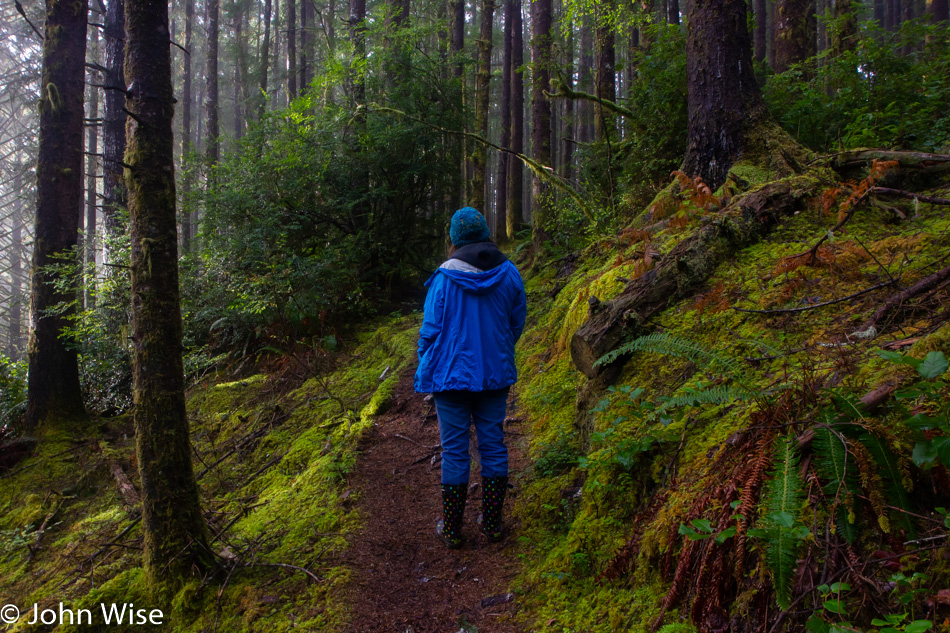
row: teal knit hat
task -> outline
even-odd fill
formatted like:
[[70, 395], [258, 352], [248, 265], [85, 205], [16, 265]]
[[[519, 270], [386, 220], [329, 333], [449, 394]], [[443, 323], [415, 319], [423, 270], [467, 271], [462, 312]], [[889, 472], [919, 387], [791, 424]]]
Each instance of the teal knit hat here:
[[485, 217], [478, 211], [471, 207], [466, 207], [456, 211], [451, 219], [450, 232], [450, 238], [453, 245], [459, 247], [478, 242], [489, 241], [490, 233]]

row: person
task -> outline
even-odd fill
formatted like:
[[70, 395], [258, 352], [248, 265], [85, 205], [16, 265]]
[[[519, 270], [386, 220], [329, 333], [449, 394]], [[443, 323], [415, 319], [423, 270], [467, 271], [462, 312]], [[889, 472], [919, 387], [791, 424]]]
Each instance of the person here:
[[415, 391], [433, 394], [438, 419], [442, 449], [441, 484], [443, 511], [435, 530], [447, 546], [454, 549], [463, 546], [462, 525], [470, 475], [469, 430], [474, 421], [482, 478], [482, 513], [478, 523], [490, 542], [503, 540], [502, 510], [508, 483], [508, 456], [503, 430], [509, 387], [518, 380], [513, 349], [523, 330], [526, 316], [526, 296], [519, 271], [490, 239], [490, 233], [484, 216], [469, 206], [455, 212], [451, 220], [450, 235], [453, 248], [449, 257], [424, 284], [428, 287], [418, 345], [419, 364], [414, 381]]

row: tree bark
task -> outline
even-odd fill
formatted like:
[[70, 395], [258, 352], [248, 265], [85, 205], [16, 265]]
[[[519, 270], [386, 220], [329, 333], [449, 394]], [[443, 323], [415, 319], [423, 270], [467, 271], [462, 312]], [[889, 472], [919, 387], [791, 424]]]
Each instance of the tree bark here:
[[729, 169], [742, 152], [744, 134], [767, 115], [761, 95], [753, 73], [749, 32], [746, 23], [746, 6], [744, 0], [692, 0], [688, 25], [687, 56], [688, 143], [682, 170], [690, 176], [700, 176], [714, 191], [724, 182]]
[[182, 328], [179, 293], [172, 121], [174, 106], [170, 64], [167, 0], [127, 0], [127, 46], [125, 66], [131, 88], [127, 102], [137, 124], [131, 127], [126, 160], [130, 167], [126, 172], [131, 225], [132, 337], [134, 348], [133, 387], [136, 451], [142, 485], [144, 546], [143, 556], [147, 585], [153, 595], [168, 599], [188, 578], [211, 568], [211, 559], [191, 461], [191, 447], [185, 406], [182, 349]]
[[[522, 9], [521, 0], [506, 0], [511, 3], [512, 28], [511, 121], [511, 150], [518, 153], [524, 153], [524, 78], [523, 73], [524, 53]], [[523, 184], [524, 178], [523, 163], [517, 159], [509, 159], [509, 165], [506, 228], [508, 238], [513, 240], [524, 224], [523, 207]]]
[[[512, 30], [514, 3], [510, 0], [504, 0], [504, 24], [502, 66], [502, 78], [500, 112], [500, 136], [499, 145], [504, 148], [510, 148], [511, 140], [511, 127], [512, 57], [512, 49], [513, 35]], [[506, 152], [500, 152], [496, 179], [495, 200], [495, 220], [492, 233], [496, 242], [501, 243], [507, 241], [507, 221], [508, 181], [510, 157]]]
[[[549, 167], [551, 162], [551, 104], [545, 93], [549, 88], [552, 57], [551, 24], [552, 18], [552, 0], [531, 0], [532, 36], [531, 47], [532, 69], [532, 156], [542, 166]], [[546, 206], [550, 203], [545, 199], [546, 185], [536, 174], [532, 180], [533, 205], [532, 212], [533, 241], [536, 252], [548, 237], [544, 229], [547, 219]]]
[[[192, 73], [191, 54], [185, 54], [183, 59], [182, 133], [181, 144], [181, 153], [182, 161], [193, 148], [192, 131], [192, 102], [194, 98], [192, 88]], [[195, 0], [186, 0], [185, 13], [185, 47], [189, 52], [193, 50], [193, 29], [195, 5]], [[183, 253], [191, 253], [192, 235], [193, 229], [190, 214], [186, 213], [182, 215], [181, 237]], [[186, 175], [182, 182], [183, 193], [186, 198], [191, 188], [190, 178]]]
[[234, 4], [234, 34], [236, 45], [234, 60], [233, 105], [233, 131], [235, 140], [239, 140], [243, 137], [245, 120], [244, 107], [245, 59], [247, 44], [244, 26], [246, 7], [244, 0], [236, 0]]
[[272, 0], [265, 0], [264, 11], [264, 33], [260, 56], [260, 94], [261, 101], [258, 110], [258, 119], [260, 120], [264, 115], [266, 107], [268, 90], [268, 77], [270, 46], [271, 26]]
[[126, 204], [126, 193], [122, 166], [126, 145], [125, 82], [124, 68], [125, 34], [125, 12], [123, 0], [109, 0], [105, 20], [104, 36], [106, 73], [105, 80], [103, 123], [103, 158], [104, 202], [103, 213], [106, 235], [107, 259], [111, 262], [116, 260], [116, 254], [112, 251], [116, 240], [125, 230], [125, 221], [123, 214]]
[[755, 27], [754, 38], [754, 59], [759, 62], [764, 62], [766, 58], [767, 44], [767, 0], [754, 0]]
[[571, 338], [571, 356], [576, 367], [590, 378], [597, 376], [604, 369], [593, 364], [605, 354], [619, 347], [621, 343], [647, 333], [650, 328], [649, 321], [674, 303], [691, 294], [706, 281], [719, 265], [738, 251], [760, 240], [784, 217], [801, 210], [822, 184], [809, 177], [795, 177], [770, 183], [750, 193], [738, 197], [710, 223], [676, 245], [671, 252], [663, 255], [653, 269], [628, 283], [623, 292], [614, 300], [601, 304]]
[[[595, 86], [594, 59], [595, 42], [594, 31], [591, 26], [593, 19], [589, 16], [584, 19], [581, 29], [580, 59], [578, 73], [578, 90], [593, 94], [596, 90]], [[578, 107], [580, 120], [578, 137], [579, 143], [590, 143], [594, 137], [594, 103], [582, 100]]]
[[858, 27], [856, 7], [851, 0], [835, 0], [834, 4], [833, 13], [835, 20], [835, 24], [831, 34], [831, 43], [832, 53], [837, 56], [847, 51], [853, 50], [857, 41]]
[[[474, 126], [476, 133], [484, 138], [488, 138], [488, 115], [490, 90], [492, 37], [495, 6], [493, 0], [482, 0], [482, 7], [479, 39], [476, 44], [478, 53], [475, 92], [475, 115]], [[471, 206], [486, 213], [486, 189], [488, 178], [487, 146], [482, 143], [474, 143], [471, 158], [473, 170]]]
[[776, 0], [775, 7], [775, 72], [784, 72], [792, 65], [801, 62], [815, 54], [816, 31], [815, 6], [815, 0]]
[[[353, 45], [354, 59], [361, 66], [366, 57], [365, 34], [366, 0], [350, 0], [350, 13], [349, 17], [350, 31], [350, 38]], [[365, 101], [365, 84], [363, 76], [354, 76], [353, 81], [353, 99], [355, 104], [362, 105]]]
[[[596, 95], [599, 99], [616, 102], [615, 53], [615, 37], [610, 25], [606, 23], [607, 16], [599, 15], [596, 33], [597, 44]], [[595, 125], [595, 140], [604, 140], [612, 136], [615, 129], [615, 116], [600, 105], [595, 105], [594, 109]]]
[[[87, 310], [95, 307], [95, 280], [96, 250], [98, 174], [98, 135], [100, 126], [93, 124], [86, 127], [87, 137], [86, 198], [86, 215], [84, 233], [85, 274], [91, 274], [91, 277], [86, 277], [84, 285], [85, 291], [85, 306]], [[94, 122], [99, 116], [99, 88], [91, 85], [90, 89], [88, 112], [88, 119]], [[99, 64], [98, 30], [94, 27], [90, 33], [91, 57], [94, 63]]]
[[[218, 61], [219, 39], [219, 0], [208, 0], [208, 44], [206, 80], [207, 88], [206, 100], [207, 138], [206, 154], [209, 167], [212, 171], [214, 167], [219, 161], [219, 92]], [[209, 177], [209, 183], [213, 179]]]
[[287, 49], [288, 61], [287, 87], [289, 100], [296, 99], [298, 95], [297, 88], [297, 77], [296, 40], [297, 36], [296, 29], [296, 7], [295, 0], [287, 0], [287, 7], [288, 45]]
[[[23, 251], [22, 238], [23, 212], [18, 200], [16, 204], [16, 210], [13, 215], [11, 234], [10, 263], [10, 271], [9, 275], [11, 284], [10, 297], [10, 306], [8, 326], [8, 348], [7, 355], [13, 361], [19, 360], [22, 349], [22, 311], [21, 307], [22, 295], [22, 255]], [[15, 166], [16, 170], [13, 183], [15, 191], [20, 191], [22, 187], [22, 167], [19, 163]]]
[[934, 23], [945, 23], [950, 21], [950, 3], [946, 0], [932, 0], [931, 9], [932, 19]]
[[456, 77], [461, 78], [463, 74], [464, 64], [461, 58], [464, 47], [465, 15], [465, 0], [456, 0], [452, 2], [453, 15], [451, 28], [452, 34], [450, 48], [450, 57], [456, 61], [454, 68], [454, 73]]
[[59, 419], [82, 416], [84, 412], [79, 379], [77, 354], [61, 336], [75, 310], [74, 306], [50, 315], [48, 310], [62, 303], [71, 303], [76, 297], [75, 280], [63, 291], [54, 290], [53, 283], [60, 280], [56, 274], [45, 269], [48, 265], [67, 262], [75, 258], [82, 200], [83, 134], [87, 0], [48, 0], [43, 48], [41, 95], [38, 107], [40, 128], [37, 167], [37, 209], [35, 223], [31, 291], [32, 324], [29, 347], [28, 395], [25, 428], [35, 429], [52, 417]]

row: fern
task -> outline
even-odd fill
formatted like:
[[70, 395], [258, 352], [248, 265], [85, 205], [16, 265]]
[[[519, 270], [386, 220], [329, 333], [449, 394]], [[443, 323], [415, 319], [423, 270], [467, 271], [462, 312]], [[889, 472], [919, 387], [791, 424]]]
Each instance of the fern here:
[[657, 409], [658, 413], [671, 409], [684, 406], [716, 405], [734, 401], [746, 401], [755, 399], [762, 396], [764, 392], [751, 390], [738, 386], [731, 386], [719, 385], [685, 390], [685, 393], [671, 397], [662, 398], [662, 403]]
[[855, 463], [850, 462], [845, 441], [838, 435], [826, 427], [816, 429], [814, 443], [818, 473], [829, 482], [823, 487], [824, 493], [832, 498], [835, 512], [835, 523], [838, 532], [849, 544], [853, 544], [857, 535], [856, 523], [850, 515], [853, 511], [853, 492], [857, 487], [857, 467]]
[[711, 371], [727, 376], [731, 376], [736, 373], [741, 373], [743, 368], [740, 360], [720, 354], [688, 339], [670, 334], [657, 332], [640, 337], [606, 354], [595, 362], [595, 366], [610, 363], [622, 356], [637, 352], [649, 352], [686, 359]]
[[863, 433], [859, 439], [867, 448], [872, 455], [879, 468], [879, 472], [884, 483], [884, 488], [890, 503], [905, 512], [897, 512], [899, 525], [911, 536], [915, 535], [916, 530], [908, 512], [911, 512], [910, 501], [904, 483], [904, 478], [898, 459], [894, 454], [880, 438], [872, 433]]
[[766, 492], [765, 503], [767, 508], [765, 536], [766, 542], [766, 562], [772, 574], [778, 605], [784, 610], [790, 608], [792, 586], [799, 542], [803, 536], [803, 531], [807, 532], [803, 526], [797, 525], [797, 514], [803, 498], [803, 484], [798, 467], [797, 441], [791, 436], [777, 443], [771, 476]]

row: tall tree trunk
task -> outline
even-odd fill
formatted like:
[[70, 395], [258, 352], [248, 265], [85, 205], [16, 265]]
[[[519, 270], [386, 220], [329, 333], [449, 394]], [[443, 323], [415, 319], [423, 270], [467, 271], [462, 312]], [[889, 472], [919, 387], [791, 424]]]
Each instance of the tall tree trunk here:
[[[562, 148], [561, 176], [568, 181], [572, 178], [573, 170], [573, 158], [575, 143], [575, 118], [576, 107], [574, 99], [563, 99], [564, 113], [564, 131], [561, 142]], [[569, 89], [574, 89], [575, 58], [575, 43], [574, 30], [571, 29], [566, 39], [565, 46], [565, 59], [564, 63], [565, 73], [565, 80]], [[628, 62], [628, 67], [633, 66]]]
[[[510, 141], [512, 152], [524, 153], [524, 78], [523, 74], [524, 54], [522, 7], [521, 0], [505, 0], [511, 4], [512, 28], [511, 93], [511, 137]], [[507, 211], [506, 224], [508, 239], [514, 239], [524, 223], [523, 211], [524, 177], [523, 164], [520, 159], [511, 158], [509, 162]]]
[[[354, 63], [350, 66], [357, 65], [363, 67], [362, 63], [366, 56], [365, 37], [366, 0], [350, 0], [350, 14], [349, 18], [350, 30], [350, 36], [353, 47]], [[365, 103], [365, 83], [362, 75], [353, 77], [353, 99], [355, 103], [361, 105]]]
[[298, 95], [297, 88], [297, 54], [296, 41], [297, 36], [296, 27], [296, 7], [295, 0], [287, 0], [287, 31], [288, 35], [287, 58], [288, 59], [287, 80], [288, 100], [296, 99]]
[[[502, 79], [500, 109], [500, 136], [499, 145], [504, 148], [510, 148], [511, 140], [511, 125], [512, 115], [511, 108], [512, 78], [512, 46], [513, 38], [512, 27], [514, 6], [512, 0], [505, 0], [503, 8], [504, 14], [503, 50], [502, 57]], [[496, 242], [502, 243], [507, 241], [507, 222], [508, 180], [510, 157], [506, 152], [501, 152], [499, 156], [495, 192], [495, 220], [492, 233]]]
[[[208, 44], [206, 80], [207, 86], [206, 103], [207, 117], [207, 141], [206, 152], [209, 168], [213, 172], [214, 167], [219, 161], [219, 88], [218, 65], [219, 35], [219, 0], [208, 0]], [[209, 183], [213, 180], [209, 172]]]
[[450, 56], [457, 61], [454, 68], [455, 76], [461, 78], [463, 74], [464, 64], [461, 58], [464, 47], [465, 17], [465, 0], [453, 0], [452, 5], [453, 12], [452, 21], [452, 33], [450, 49]]
[[832, 52], [836, 57], [846, 51], [853, 50], [857, 42], [858, 28], [858, 21], [856, 8], [852, 0], [835, 0], [833, 12], [835, 21], [831, 36], [831, 44]]
[[[580, 60], [579, 64], [578, 81], [579, 90], [590, 93], [595, 93], [595, 68], [594, 61], [595, 39], [592, 25], [594, 21], [591, 16], [586, 16], [581, 29]], [[594, 137], [594, 116], [593, 103], [585, 100], [579, 104], [579, 143], [590, 143]]]
[[268, 77], [270, 46], [271, 26], [272, 0], [265, 0], [264, 9], [264, 33], [260, 56], [260, 96], [261, 100], [258, 111], [258, 119], [262, 118], [265, 112], [268, 90]]
[[[183, 161], [188, 153], [193, 150], [192, 131], [192, 104], [193, 100], [191, 55], [187, 54], [183, 56], [183, 74], [182, 121], [181, 156]], [[195, 5], [195, 0], [186, 0], [185, 13], [185, 47], [189, 52], [193, 52], [193, 29]], [[181, 237], [183, 253], [191, 253], [192, 235], [193, 229], [190, 214], [185, 212], [182, 217]], [[190, 177], [187, 172], [182, 181], [183, 198], [187, 199], [191, 186]]]
[[299, 89], [301, 96], [307, 92], [310, 82], [310, 67], [311, 61], [310, 52], [311, 34], [310, 36], [311, 21], [310, 0], [300, 0], [300, 51], [299, 70], [300, 82]]
[[236, 50], [234, 59], [233, 104], [233, 131], [235, 140], [239, 140], [243, 137], [244, 129], [244, 62], [247, 43], [244, 28], [244, 22], [246, 5], [244, 0], [236, 0], [234, 8], [234, 34], [236, 45]]
[[934, 23], [945, 23], [950, 22], [950, 3], [946, 0], [932, 0], [931, 9], [932, 19]]
[[815, 0], [776, 0], [775, 7], [775, 64], [774, 69], [778, 72], [785, 72], [791, 65], [801, 62], [815, 54], [815, 45], [816, 37]]
[[172, 122], [174, 107], [168, 39], [168, 0], [127, 0], [127, 39], [126, 69], [131, 87], [127, 103], [138, 124], [132, 127], [126, 156], [131, 230], [132, 329], [134, 345], [133, 386], [136, 451], [143, 492], [144, 569], [148, 588], [154, 596], [170, 597], [188, 578], [209, 568], [212, 564], [191, 461], [191, 447], [185, 407], [177, 247]]
[[767, 0], [754, 0], [754, 14], [755, 20], [754, 43], [754, 59], [758, 62], [764, 62], [766, 58], [767, 44]]
[[[532, 36], [531, 48], [532, 66], [532, 152], [534, 160], [544, 166], [550, 166], [551, 158], [551, 104], [545, 93], [549, 89], [552, 55], [551, 27], [552, 15], [552, 0], [531, 0]], [[546, 198], [546, 184], [536, 175], [533, 179], [532, 193], [534, 201], [532, 211], [533, 239], [535, 251], [548, 239], [544, 227], [547, 222], [547, 206], [551, 204]]]
[[39, 142], [37, 168], [37, 210], [35, 222], [31, 291], [31, 312], [33, 325], [29, 347], [28, 393], [25, 425], [27, 429], [35, 429], [50, 418], [78, 417], [84, 414], [79, 378], [77, 354], [61, 336], [75, 312], [74, 307], [50, 314], [49, 310], [61, 303], [72, 304], [76, 297], [76, 287], [62, 291], [55, 290], [53, 284], [58, 278], [45, 267], [75, 256], [82, 200], [83, 135], [87, 0], [47, 0], [41, 86], [44, 86], [39, 103]]
[[[613, 31], [607, 21], [608, 15], [599, 15], [596, 32], [597, 46], [596, 87], [596, 96], [601, 99], [609, 101], [616, 101], [615, 55], [615, 39]], [[614, 133], [615, 126], [615, 115], [598, 104], [594, 107], [596, 139], [603, 140]], [[610, 10], [608, 6], [606, 10]]]
[[700, 176], [714, 191], [724, 182], [730, 167], [743, 151], [744, 134], [766, 116], [766, 110], [752, 70], [751, 45], [746, 19], [746, 6], [744, 0], [691, 0], [689, 11], [687, 46], [688, 143], [682, 170], [690, 176]]
[[672, 25], [680, 25], [680, 9], [678, 0], [669, 0], [668, 9], [668, 23]]
[[113, 251], [116, 239], [125, 232], [124, 210], [126, 205], [126, 192], [122, 166], [126, 144], [125, 83], [124, 66], [125, 42], [125, 12], [123, 0], [109, 0], [105, 20], [104, 38], [106, 75], [105, 80], [103, 123], [103, 156], [104, 203], [103, 212], [106, 235], [107, 259], [114, 262], [116, 255]]
[[885, 0], [886, 18], [885, 26], [887, 30], [893, 32], [898, 30], [900, 25], [901, 7], [901, 0]]
[[[99, 118], [99, 88], [91, 85], [88, 103], [88, 119], [91, 123], [87, 128], [86, 207], [86, 216], [84, 234], [85, 273], [92, 276], [85, 279], [85, 306], [88, 310], [95, 306], [95, 277], [96, 251], [98, 172], [98, 135], [100, 127], [95, 120]], [[90, 32], [91, 58], [95, 64], [99, 64], [98, 30], [94, 28]]]
[[[23, 209], [18, 198], [15, 203], [16, 209], [12, 216], [11, 244], [10, 253], [10, 271], [9, 275], [11, 284], [10, 297], [10, 307], [8, 325], [8, 347], [7, 356], [14, 361], [19, 360], [22, 348], [22, 260], [23, 248], [22, 241]], [[22, 190], [22, 179], [23, 169], [18, 160], [13, 183], [14, 191], [18, 192]]]
[[[475, 132], [484, 138], [488, 137], [488, 115], [490, 90], [492, 37], [494, 12], [495, 6], [493, 0], [482, 0], [480, 35], [477, 44], [478, 54], [475, 93]], [[486, 213], [486, 188], [488, 179], [487, 146], [482, 143], [474, 143], [471, 158], [473, 169], [471, 206]]]

